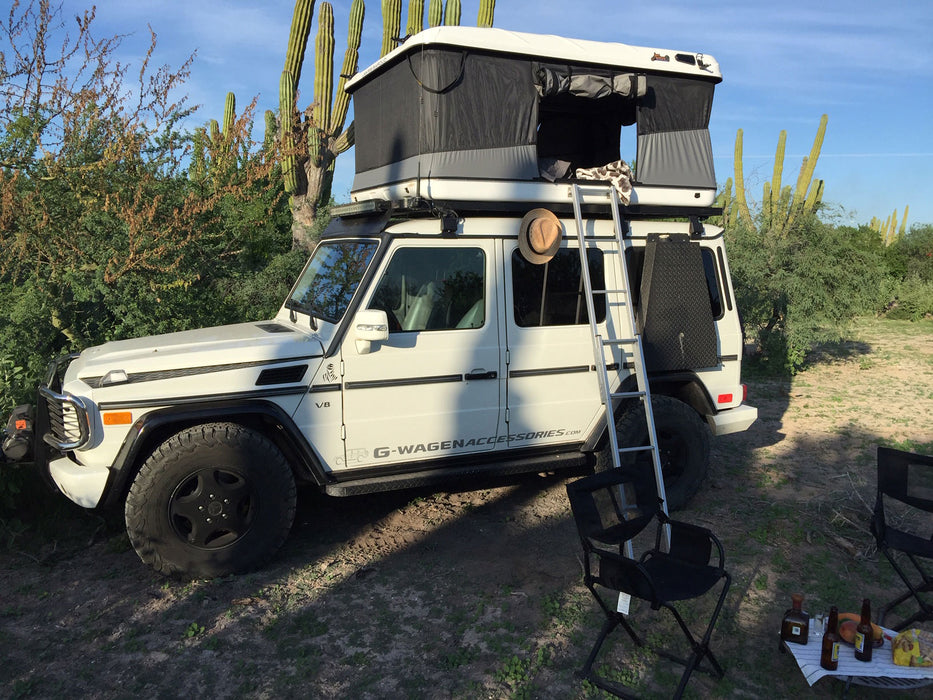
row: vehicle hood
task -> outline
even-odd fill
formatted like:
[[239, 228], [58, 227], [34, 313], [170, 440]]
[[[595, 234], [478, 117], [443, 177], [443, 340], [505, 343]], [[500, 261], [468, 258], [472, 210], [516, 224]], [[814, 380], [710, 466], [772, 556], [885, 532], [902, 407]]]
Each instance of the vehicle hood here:
[[[264, 370], [306, 364], [323, 356], [323, 345], [314, 334], [278, 321], [252, 322], [109, 342], [83, 351], [69, 366], [66, 375], [66, 384], [77, 379], [93, 389], [121, 385], [137, 385], [137, 391], [142, 383], [201, 378], [201, 382], [231, 382], [243, 386], [256, 386]], [[269, 383], [288, 383], [277, 380]]]

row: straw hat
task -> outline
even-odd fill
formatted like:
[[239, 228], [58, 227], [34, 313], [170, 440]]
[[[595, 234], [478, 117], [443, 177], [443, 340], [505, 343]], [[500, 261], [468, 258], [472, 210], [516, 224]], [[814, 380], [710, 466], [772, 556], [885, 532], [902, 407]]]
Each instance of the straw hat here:
[[534, 264], [543, 264], [549, 261], [556, 253], [560, 246], [563, 231], [562, 226], [555, 214], [545, 208], [538, 208], [528, 212], [521, 221], [518, 237], [519, 248], [522, 255], [525, 259]]

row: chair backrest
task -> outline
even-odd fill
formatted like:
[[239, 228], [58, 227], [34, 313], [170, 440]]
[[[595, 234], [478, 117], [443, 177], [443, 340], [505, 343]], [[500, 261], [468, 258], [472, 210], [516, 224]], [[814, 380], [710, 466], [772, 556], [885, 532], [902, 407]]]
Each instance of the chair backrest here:
[[576, 526], [581, 537], [609, 545], [621, 544], [635, 537], [654, 518], [657, 511], [656, 507], [646, 507], [644, 503], [638, 503], [634, 484], [629, 481], [619, 469], [609, 469], [570, 483], [566, 487]]
[[882, 494], [924, 511], [933, 512], [933, 456], [927, 456], [879, 446], [877, 454], [877, 483], [879, 506]]

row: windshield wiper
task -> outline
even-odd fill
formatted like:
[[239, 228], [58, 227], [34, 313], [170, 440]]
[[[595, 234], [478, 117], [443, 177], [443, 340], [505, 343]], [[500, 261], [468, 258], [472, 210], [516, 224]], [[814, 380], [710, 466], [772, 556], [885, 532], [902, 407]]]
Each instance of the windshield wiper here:
[[290, 314], [289, 318], [292, 323], [298, 322], [296, 312], [300, 312], [309, 316], [309, 324], [312, 331], [318, 331], [318, 325], [315, 316], [324, 317], [312, 307], [308, 307], [290, 298], [285, 304], [285, 308], [289, 310]]

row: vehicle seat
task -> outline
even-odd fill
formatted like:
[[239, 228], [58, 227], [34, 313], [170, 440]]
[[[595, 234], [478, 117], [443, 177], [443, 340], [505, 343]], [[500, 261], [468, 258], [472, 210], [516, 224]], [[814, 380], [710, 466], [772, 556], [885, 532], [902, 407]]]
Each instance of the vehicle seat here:
[[477, 300], [461, 318], [455, 327], [458, 329], [473, 328], [477, 328], [482, 326], [484, 322], [484, 301], [482, 298]]
[[435, 292], [436, 288], [434, 282], [430, 282], [421, 287], [417, 296], [411, 305], [405, 317], [401, 322], [402, 329], [406, 331], [417, 331], [425, 329], [435, 301]]

